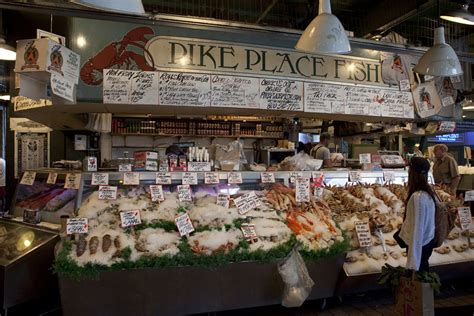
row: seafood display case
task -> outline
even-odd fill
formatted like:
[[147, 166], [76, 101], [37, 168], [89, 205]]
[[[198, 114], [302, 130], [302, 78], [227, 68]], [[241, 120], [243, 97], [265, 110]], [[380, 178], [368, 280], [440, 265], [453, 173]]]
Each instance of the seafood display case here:
[[[66, 313], [72, 315], [92, 312], [99, 306], [107, 307], [107, 313], [133, 312], [133, 306], [142, 306], [144, 313], [177, 314], [197, 313], [276, 304], [281, 303], [283, 285], [276, 266], [296, 244], [306, 260], [309, 272], [316, 284], [309, 299], [330, 297], [348, 290], [360, 291], [370, 278], [375, 279], [384, 264], [405, 265], [405, 253], [394, 242], [392, 235], [402, 222], [408, 172], [399, 170], [358, 171], [358, 182], [347, 170], [323, 172], [324, 183], [317, 198], [316, 185], [320, 172], [273, 172], [274, 183], [262, 183], [263, 172], [240, 172], [241, 183], [228, 183], [239, 182], [239, 178], [226, 172], [213, 173], [219, 183], [205, 184], [210, 179], [204, 172], [190, 173], [175, 172], [158, 176], [155, 172], [137, 172], [139, 185], [124, 185], [124, 173], [114, 172], [108, 173], [109, 185], [117, 190], [115, 199], [100, 197], [99, 186], [91, 186], [92, 173], [83, 173], [77, 217], [88, 219], [89, 231], [63, 243], [55, 267], [60, 277], [61, 296]], [[445, 245], [435, 250], [431, 264], [442, 270], [449, 264], [464, 265], [474, 259], [474, 250], [465, 244], [467, 234], [472, 234], [474, 230], [462, 233], [456, 228]], [[355, 221], [364, 221], [370, 224], [372, 246], [360, 249], [354, 226]], [[121, 214], [134, 210], [141, 215], [134, 227], [122, 227]], [[437, 187], [437, 194], [452, 208], [462, 205], [461, 201]], [[186, 232], [181, 236], [174, 221], [186, 214]], [[168, 184], [161, 184], [156, 201], [152, 199], [150, 186], [159, 182]], [[122, 290], [121, 284], [133, 284], [134, 295]], [[303, 203], [304, 195], [305, 182], [310, 196]], [[82, 304], [85, 294], [90, 304]], [[188, 187], [182, 183], [196, 181]], [[186, 305], [179, 300], [186, 296]], [[70, 278], [82, 278], [79, 283]], [[386, 181], [390, 171], [390, 181]], [[88, 278], [92, 273], [96, 278]]]
[[54, 259], [54, 248], [59, 238], [56, 234], [39, 228], [1, 219], [0, 222], [0, 257], [1, 305], [4, 311], [11, 307], [33, 299], [43, 297], [58, 291], [57, 279], [53, 274], [51, 270], [51, 264]]

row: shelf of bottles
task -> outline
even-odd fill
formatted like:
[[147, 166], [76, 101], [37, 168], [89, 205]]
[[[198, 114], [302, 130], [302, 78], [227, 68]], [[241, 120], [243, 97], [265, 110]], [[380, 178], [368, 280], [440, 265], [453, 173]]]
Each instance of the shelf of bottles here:
[[272, 138], [282, 138], [283, 134], [283, 125], [276, 123], [266, 122], [262, 123], [252, 122], [212, 121], [206, 120], [193, 120], [151, 119], [122, 118], [113, 118], [112, 123], [112, 135], [137, 135], [160, 136], [193, 136], [216, 137], [239, 137]]

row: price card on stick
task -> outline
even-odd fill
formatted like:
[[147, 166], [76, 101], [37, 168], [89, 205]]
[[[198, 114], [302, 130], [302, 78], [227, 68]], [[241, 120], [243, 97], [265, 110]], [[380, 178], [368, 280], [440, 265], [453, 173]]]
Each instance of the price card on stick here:
[[55, 184], [57, 180], [58, 174], [59, 173], [54, 172], [50, 172], [48, 175], [48, 177], [46, 183], [49, 184]]
[[66, 226], [66, 231], [67, 235], [76, 234], [87, 234], [88, 232], [88, 219], [86, 218], [69, 218], [71, 219], [67, 219]]
[[165, 200], [162, 185], [150, 185], [150, 188], [151, 198], [153, 202], [160, 202]]
[[470, 207], [458, 207], [457, 209], [461, 227], [461, 230], [469, 230], [471, 226], [472, 222], [472, 217]]
[[363, 154], [359, 154], [359, 160], [361, 164], [370, 164], [371, 162], [371, 154], [369, 153], [365, 153]]
[[189, 214], [185, 213], [181, 215], [180, 215], [175, 218], [175, 223], [179, 231], [180, 235], [180, 236], [184, 236], [188, 235], [195, 230], [194, 229], [194, 228], [190, 218], [189, 219]]
[[188, 171], [198, 172], [202, 172], [211, 171], [211, 163], [209, 162], [189, 162], [188, 165]]
[[157, 184], [166, 185], [170, 185], [172, 182], [171, 173], [163, 172], [160, 172], [156, 173], [156, 179], [155, 183]]
[[220, 193], [217, 195], [217, 199], [216, 204], [223, 207], [228, 208], [229, 208], [230, 200], [230, 196], [227, 194]]
[[254, 191], [251, 191], [251, 192], [244, 194], [239, 197], [234, 199], [234, 202], [237, 208], [240, 215], [242, 215], [256, 208], [259, 204], [258, 199]]
[[449, 106], [454, 104], [455, 102], [452, 96], [447, 96], [442, 99], [442, 103], [443, 107]]
[[66, 176], [64, 186], [65, 189], [79, 189], [80, 187], [81, 178], [81, 174], [77, 173], [67, 173]]
[[384, 171], [383, 174], [384, 182], [394, 182], [395, 180], [395, 173], [392, 171]]
[[369, 223], [364, 221], [356, 221], [355, 223], [354, 221], [357, 236], [359, 243], [360, 247], [369, 247], [373, 245], [372, 239], [370, 231]]
[[310, 179], [302, 178], [297, 178], [296, 181], [296, 202], [309, 202], [310, 200]]
[[122, 228], [124, 228], [141, 224], [140, 210], [133, 210], [129, 211], [124, 211], [120, 212], [121, 224]]
[[253, 243], [258, 241], [258, 237], [255, 229], [255, 225], [249, 224], [242, 224], [241, 226], [241, 230], [245, 239], [250, 242]]
[[204, 176], [204, 183], [207, 184], [218, 184], [220, 183], [219, 174], [220, 173], [214, 172], [206, 172]]
[[116, 200], [117, 198], [117, 186], [115, 186], [101, 185], [100, 187], [99, 185], [98, 195], [98, 199], [101, 200]]
[[228, 183], [231, 184], [241, 184], [243, 182], [242, 178], [242, 174], [239, 172], [229, 172], [228, 175]]
[[361, 182], [362, 180], [361, 172], [359, 171], [349, 171], [349, 181], [352, 182]]
[[93, 173], [92, 175], [91, 184], [94, 185], [108, 185], [109, 183], [109, 174], [107, 173]]
[[182, 184], [185, 185], [197, 185], [198, 183], [197, 173], [191, 172], [186, 172], [182, 174]]
[[95, 157], [88, 157], [87, 160], [87, 171], [91, 172], [96, 171], [97, 171], [97, 158]]
[[119, 164], [119, 168], [118, 171], [121, 172], [131, 172], [132, 170], [132, 164]]
[[410, 81], [409, 79], [403, 79], [405, 80], [400, 80], [399, 84], [400, 88], [400, 91], [409, 91], [411, 90]]
[[275, 177], [274, 173], [270, 172], [262, 172], [261, 175], [261, 182], [264, 183], [275, 183]]
[[192, 200], [192, 196], [191, 189], [189, 185], [179, 185], [177, 186], [178, 194], [178, 198], [180, 202], [191, 202]]
[[25, 171], [20, 182], [20, 184], [25, 185], [33, 185], [36, 177], [36, 172], [30, 171]]
[[303, 173], [301, 172], [291, 172], [290, 175], [290, 181], [291, 183], [295, 183], [297, 178], [301, 178], [303, 177]]
[[315, 187], [314, 190], [314, 196], [318, 199], [322, 199], [323, 195], [324, 189], [323, 187]]
[[126, 185], [139, 185], [140, 183], [140, 174], [137, 172], [126, 172], [124, 173], [123, 184]]
[[466, 191], [464, 197], [464, 201], [474, 201], [474, 190], [469, 190], [471, 191]]

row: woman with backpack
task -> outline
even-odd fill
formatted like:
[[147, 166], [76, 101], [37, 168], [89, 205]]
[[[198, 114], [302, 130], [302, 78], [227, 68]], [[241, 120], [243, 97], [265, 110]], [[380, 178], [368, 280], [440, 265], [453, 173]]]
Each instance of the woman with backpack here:
[[408, 192], [406, 204], [405, 218], [401, 228], [394, 236], [394, 237], [402, 248], [407, 248], [407, 263], [406, 268], [417, 271], [429, 271], [429, 259], [436, 245], [435, 234], [435, 217], [437, 196], [428, 182], [428, 173], [430, 169], [430, 164], [426, 159], [419, 157], [413, 157], [410, 162], [408, 181]]

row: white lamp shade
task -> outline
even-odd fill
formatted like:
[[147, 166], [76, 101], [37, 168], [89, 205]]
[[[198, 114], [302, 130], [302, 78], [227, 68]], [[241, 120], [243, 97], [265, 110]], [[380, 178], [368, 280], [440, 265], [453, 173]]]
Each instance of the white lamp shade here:
[[4, 38], [0, 38], [0, 60], [6, 60], [11, 61], [16, 60], [16, 49], [11, 46], [6, 44], [5, 40]]
[[474, 25], [474, 17], [468, 10], [469, 5], [463, 5], [462, 9], [458, 9], [450, 11], [440, 16], [442, 19], [457, 23], [468, 25]]
[[341, 23], [337, 17], [331, 13], [330, 2], [329, 0], [320, 0], [319, 11], [319, 15], [310, 23], [301, 36], [295, 47], [298, 50], [310, 53], [329, 54], [343, 54], [351, 52], [350, 44], [344, 29]]
[[444, 27], [439, 27], [435, 29], [434, 40], [434, 45], [423, 55], [414, 69], [418, 73], [425, 75], [437, 76], [441, 76], [445, 77], [450, 76], [457, 76], [463, 74], [462, 68], [458, 58], [455, 52], [451, 46], [445, 42], [444, 31]]
[[69, 0], [72, 2], [81, 5], [100, 10], [108, 11], [118, 13], [136, 15], [145, 15], [145, 11], [141, 0]]

